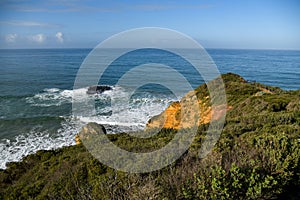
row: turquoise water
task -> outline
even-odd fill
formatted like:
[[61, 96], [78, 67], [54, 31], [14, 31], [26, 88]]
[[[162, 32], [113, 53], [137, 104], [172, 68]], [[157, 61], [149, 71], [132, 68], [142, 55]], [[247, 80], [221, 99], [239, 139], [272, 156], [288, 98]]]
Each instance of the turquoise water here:
[[[159, 114], [171, 101], [176, 100], [175, 96], [167, 89], [158, 85], [149, 85], [139, 89], [132, 97], [129, 104], [119, 105], [119, 110], [113, 115], [110, 105], [111, 98], [117, 98], [121, 99], [129, 94], [125, 86], [114, 85], [122, 73], [139, 64], [147, 62], [158, 62], [162, 61], [182, 73], [194, 88], [203, 83], [201, 77], [186, 62], [165, 52], [152, 49], [136, 52], [129, 57], [123, 57], [112, 64], [112, 70], [108, 70], [99, 83], [112, 86], [113, 90], [90, 96], [86, 95], [87, 88], [77, 89], [87, 98], [93, 98], [96, 103], [96, 114], [90, 117], [72, 118], [72, 90], [77, 72], [81, 64], [91, 49], [57, 49], [27, 50], [0, 50], [0, 161], [0, 168], [4, 168], [6, 162], [20, 160], [23, 156], [41, 149], [51, 149], [74, 144], [74, 136], [83, 125], [91, 121], [95, 121], [104, 124], [110, 133], [142, 129], [149, 118], [154, 115]], [[239, 50], [207, 49], [208, 52], [218, 67], [221, 73], [232, 72], [239, 74], [247, 80], [260, 82], [268, 85], [277, 86], [286, 90], [295, 90], [300, 89], [300, 51], [260, 50]]]

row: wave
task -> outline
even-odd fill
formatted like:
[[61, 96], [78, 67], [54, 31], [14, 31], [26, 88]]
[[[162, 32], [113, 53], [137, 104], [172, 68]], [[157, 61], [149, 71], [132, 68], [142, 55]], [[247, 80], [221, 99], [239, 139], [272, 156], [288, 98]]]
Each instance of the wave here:
[[64, 146], [68, 146], [76, 144], [74, 139], [75, 135], [80, 129], [83, 124], [76, 123], [71, 119], [67, 119], [66, 121], [62, 122], [61, 127], [55, 134], [51, 133], [47, 130], [41, 130], [39, 126], [32, 127], [30, 131], [26, 133], [20, 134], [15, 137], [11, 139], [0, 139], [0, 153], [1, 151], [0, 160], [0, 168], [5, 169], [6, 167], [6, 163], [11, 162], [15, 162], [20, 161], [23, 157], [36, 152], [39, 150], [48, 150], [60, 148]]
[[[87, 86], [86, 88], [82, 88], [74, 90], [63, 90], [56, 88], [48, 88], [44, 89], [41, 93], [35, 94], [34, 96], [28, 97], [26, 98], [26, 102], [32, 106], [41, 107], [60, 106], [64, 104], [72, 103], [72, 100], [74, 92], [83, 100], [88, 98], [91, 99], [101, 99], [104, 95], [109, 93], [109, 91], [106, 91], [100, 94], [91, 95], [87, 94], [88, 88]], [[113, 89], [114, 91], [114, 87], [111, 86]]]
[[144, 129], [147, 122], [150, 118], [161, 113], [170, 103], [174, 101], [174, 98], [160, 94], [159, 96], [146, 92], [138, 95], [134, 95], [130, 96], [131, 94], [125, 87], [117, 86], [114, 90], [106, 91], [102, 96], [102, 101], [109, 99], [111, 101], [103, 106], [103, 101], [100, 107], [95, 106], [96, 108], [96, 114], [92, 116], [79, 116], [79, 120], [86, 123], [90, 122], [94, 122], [109, 126], [119, 126], [118, 131], [112, 130], [113, 133], [126, 131], [134, 131]]
[[41, 107], [60, 106], [65, 103], [71, 103], [73, 91], [71, 90], [61, 90], [57, 88], [51, 88], [47, 89], [44, 89], [43, 92], [37, 94], [33, 96], [29, 97], [26, 98], [26, 103], [30, 104], [32, 106]]
[[71, 104], [74, 91], [84, 103], [86, 99], [90, 99], [94, 100], [95, 104], [96, 113], [91, 116], [78, 117], [84, 122], [100, 122], [106, 124], [123, 124], [127, 126], [134, 126], [143, 127], [147, 120], [153, 116], [158, 114], [168, 106], [175, 99], [162, 94], [155, 94], [147, 92], [141, 93], [137, 95], [132, 95], [126, 87], [118, 86], [111, 86], [113, 90], [107, 90], [100, 94], [88, 95], [87, 92], [88, 88], [82, 88], [75, 91], [71, 90], [61, 90], [57, 88], [44, 89], [42, 93], [37, 94], [32, 97], [27, 97], [26, 102], [34, 107], [46, 107], [55, 106], [60, 107], [64, 104]]
[[[112, 90], [107, 90], [100, 94], [88, 95], [86, 92], [88, 88], [83, 88], [75, 90], [84, 103], [87, 98], [95, 100], [96, 114], [89, 116], [82, 116], [72, 117], [71, 107], [74, 90], [64, 90], [57, 88], [47, 88], [35, 95], [20, 97], [30, 111], [28, 117], [19, 117], [12, 119], [6, 119], [1, 117], [0, 126], [2, 122], [2, 130], [5, 134], [1, 134], [0, 145], [1, 156], [0, 157], [0, 168], [5, 168], [6, 162], [20, 161], [24, 156], [34, 153], [39, 150], [47, 150], [54, 149], [75, 144], [75, 135], [80, 131], [81, 127], [90, 122], [95, 122], [104, 125], [108, 133], [117, 133], [141, 130], [152, 116], [159, 114], [162, 111], [175, 99], [171, 97], [163, 94], [155, 93], [141, 92], [137, 95], [132, 95], [126, 87], [118, 86], [114, 86]], [[63, 109], [69, 109], [69, 112], [62, 112]]]

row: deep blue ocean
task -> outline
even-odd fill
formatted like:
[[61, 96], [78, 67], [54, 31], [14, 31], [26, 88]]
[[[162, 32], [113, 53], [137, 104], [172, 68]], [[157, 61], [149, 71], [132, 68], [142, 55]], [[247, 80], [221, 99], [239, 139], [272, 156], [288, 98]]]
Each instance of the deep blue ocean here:
[[[114, 70], [107, 73], [101, 84], [110, 85], [112, 89], [101, 94], [91, 95], [86, 94], [87, 88], [78, 89], [82, 94], [94, 99], [97, 103], [96, 114], [90, 117], [74, 118], [72, 114], [72, 98], [74, 81], [79, 68], [91, 49], [23, 49], [21, 50], [0, 50], [0, 168], [5, 168], [5, 163], [19, 160], [23, 157], [40, 149], [50, 149], [75, 144], [74, 136], [84, 124], [93, 121], [104, 124], [110, 133], [143, 129], [147, 121], [151, 116], [159, 114], [170, 102], [177, 100], [173, 94], [165, 88], [155, 85], [142, 88], [131, 99], [129, 104], [120, 105], [117, 114], [111, 115], [110, 99], [115, 98], [123, 99], [128, 93], [126, 88], [115, 84], [118, 77], [118, 71], [149, 59], [149, 56], [154, 58], [165, 59], [186, 77], [194, 89], [204, 81], [193, 71], [188, 69], [183, 62], [166, 54], [162, 56], [160, 51], [152, 50], [137, 52], [132, 59], [124, 59], [114, 63]], [[266, 50], [244, 50], [208, 49], [207, 51], [214, 61], [221, 73], [233, 72], [243, 76], [246, 80], [259, 82], [268, 85], [276, 86], [286, 90], [300, 90], [300, 51]]]

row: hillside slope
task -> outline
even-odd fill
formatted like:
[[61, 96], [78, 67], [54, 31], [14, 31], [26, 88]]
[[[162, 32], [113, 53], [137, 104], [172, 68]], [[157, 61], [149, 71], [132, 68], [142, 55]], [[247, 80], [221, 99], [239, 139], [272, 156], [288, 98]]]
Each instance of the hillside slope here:
[[[208, 90], [206, 84], [200, 86], [193, 91], [188, 92], [180, 101], [174, 102], [167, 107], [167, 109], [160, 114], [151, 118], [147, 124], [147, 128], [172, 128], [176, 129], [183, 128], [188, 128], [192, 126], [193, 117], [198, 117], [197, 125], [206, 124], [213, 120], [217, 120], [222, 114], [217, 115], [213, 115], [213, 111], [211, 103], [211, 97]], [[225, 89], [227, 97], [228, 104], [226, 106], [227, 111], [232, 109], [236, 111], [240, 110], [241, 105], [242, 101], [249, 98], [258, 97], [255, 99], [264, 99], [260, 97], [266, 94], [278, 94], [284, 92], [278, 88], [264, 86], [260, 84], [256, 83], [249, 83], [238, 75], [232, 73], [228, 73], [221, 76], [223, 81], [225, 85]], [[193, 100], [194, 95], [197, 97], [197, 101]], [[197, 103], [199, 107], [195, 107], [194, 103]], [[216, 109], [218, 112], [223, 111], [219, 109]], [[185, 113], [181, 112], [183, 107]], [[217, 82], [215, 79], [212, 83]], [[200, 112], [196, 112], [198, 108]], [[216, 106], [222, 106], [221, 104]], [[260, 108], [254, 108], [255, 110]], [[181, 119], [183, 115], [184, 119]], [[268, 104], [267, 102], [264, 103]]]

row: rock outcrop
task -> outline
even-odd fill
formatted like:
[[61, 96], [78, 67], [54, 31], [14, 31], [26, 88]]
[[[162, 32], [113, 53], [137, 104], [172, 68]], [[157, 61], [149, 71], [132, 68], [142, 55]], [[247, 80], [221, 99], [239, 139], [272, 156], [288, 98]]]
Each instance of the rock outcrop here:
[[103, 93], [103, 92], [108, 90], [112, 90], [112, 87], [103, 85], [93, 85], [95, 86], [90, 86], [87, 91], [87, 94], [98, 94]]
[[100, 124], [98, 124], [94, 122], [90, 122], [81, 129], [81, 130], [75, 137], [76, 144], [80, 144], [82, 139], [88, 139], [90, 135], [95, 134], [106, 134], [106, 130], [104, 126]]
[[[214, 120], [218, 120], [225, 115], [226, 111], [231, 110], [235, 106], [240, 106], [241, 108], [234, 110], [243, 110], [244, 105], [240, 103], [251, 97], [258, 97], [265, 94], [272, 95], [282, 90], [278, 88], [266, 86], [258, 83], [252, 83], [247, 81], [237, 74], [227, 73], [215, 79], [210, 82], [210, 87], [214, 87], [218, 92], [221, 80], [224, 84], [226, 93], [227, 103], [216, 103], [216, 105], [211, 105], [211, 99], [218, 99], [218, 95], [212, 96], [209, 92], [206, 84], [201, 85], [197, 88], [189, 92], [179, 101], [171, 103], [162, 113], [149, 119], [146, 125], [146, 129], [157, 128], [170, 128], [174, 129], [187, 128], [209, 123]], [[88, 90], [102, 92], [111, 89], [109, 86], [92, 86]], [[288, 108], [292, 109], [293, 105], [289, 104]], [[79, 135], [77, 140], [79, 141]], [[84, 128], [84, 130], [89, 131]]]
[[[211, 97], [207, 89], [207, 85], [203, 84], [194, 90], [189, 92], [178, 102], [174, 102], [167, 107], [167, 109], [160, 114], [151, 118], [146, 125], [146, 129], [157, 128], [173, 128], [171, 129], [189, 128], [194, 126], [198, 126], [202, 124], [206, 124], [213, 120], [217, 120], [221, 118], [225, 114], [227, 110], [231, 110], [232, 106], [223, 103], [211, 106]], [[228, 73], [208, 83], [217, 89], [218, 89], [220, 81], [223, 81], [225, 86], [226, 92], [232, 93], [236, 92], [237, 86], [246, 85], [251, 85], [247, 81], [240, 76], [232, 73]], [[258, 88], [257, 91], [267, 92], [266, 88]], [[255, 88], [257, 86], [250, 86]]]
[[[146, 125], [146, 129], [153, 128], [173, 128], [171, 129], [189, 128], [195, 126], [199, 126], [199, 125], [208, 123], [212, 120], [216, 120], [222, 116], [226, 108], [226, 105], [220, 105], [216, 107], [212, 108], [209, 101], [210, 97], [208, 96], [204, 97], [204, 99], [197, 98], [196, 91], [190, 91], [179, 101], [171, 103], [167, 108], [167, 109], [160, 114], [151, 118]], [[213, 114], [213, 110], [218, 113]]]

